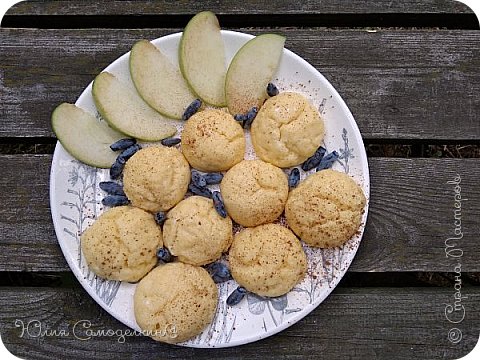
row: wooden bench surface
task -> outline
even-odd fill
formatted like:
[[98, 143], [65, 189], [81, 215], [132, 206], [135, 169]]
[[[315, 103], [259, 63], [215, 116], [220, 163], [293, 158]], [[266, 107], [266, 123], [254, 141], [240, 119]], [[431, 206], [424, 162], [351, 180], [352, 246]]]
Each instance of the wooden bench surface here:
[[[476, 146], [480, 144], [480, 34], [476, 17], [466, 6], [456, 1], [436, 0], [381, 1], [355, 0], [306, 1], [298, 3], [283, 0], [268, 4], [256, 1], [101, 1], [27, 1], [17, 4], [5, 15], [0, 28], [0, 190], [0, 307], [0, 332], [4, 343], [14, 354], [26, 358], [118, 358], [119, 353], [132, 358], [160, 357], [165, 358], [304, 358], [455, 359], [465, 355], [474, 347], [479, 336], [480, 292], [479, 284], [480, 254], [478, 239], [480, 232], [480, 158], [427, 157], [424, 149], [431, 145]], [[369, 157], [371, 189], [370, 209], [362, 243], [344, 281], [318, 308], [298, 323], [277, 335], [238, 348], [205, 350], [159, 344], [146, 337], [133, 337], [120, 344], [115, 337], [96, 337], [84, 342], [73, 336], [20, 337], [19, 323], [37, 319], [52, 329], [71, 329], [79, 320], [90, 320], [94, 329], [127, 329], [96, 304], [74, 278], [59, 247], [52, 224], [49, 203], [49, 175], [55, 137], [50, 125], [50, 113], [62, 101], [74, 102], [84, 88], [106, 66], [125, 52], [140, 38], [152, 39], [181, 30], [192, 15], [206, 8], [216, 12], [225, 28], [256, 34], [273, 31], [287, 35], [286, 47], [303, 57], [326, 76], [345, 100], [358, 124], [366, 145], [409, 146], [421, 149], [411, 157]], [[460, 260], [446, 257], [445, 241], [454, 231], [454, 194], [449, 181], [461, 176], [463, 237], [457, 245], [464, 252]], [[460, 324], [452, 324], [445, 318], [445, 304], [454, 302], [457, 260], [461, 261], [462, 287], [466, 317]], [[448, 340], [448, 332], [454, 326], [462, 330], [462, 340], [455, 344]], [[35, 143], [46, 149], [36, 152]]]
[[[356, 30], [289, 29], [278, 30], [287, 36], [286, 47], [299, 54], [321, 71], [344, 98], [355, 117], [364, 138], [368, 140], [480, 140], [480, 124], [477, 115], [480, 99], [477, 95], [480, 91], [478, 68], [480, 64], [479, 33], [471, 30], [434, 32], [430, 31], [382, 30], [375, 32]], [[57, 30], [21, 29], [5, 29], [0, 35], [0, 45], [5, 49], [0, 55], [0, 61], [9, 71], [4, 74], [4, 101], [0, 114], [6, 123], [0, 130], [0, 137], [53, 137], [49, 118], [51, 112], [60, 101], [74, 102], [85, 87], [104, 67], [129, 50], [136, 41], [144, 38], [153, 39], [182, 29], [164, 29], [106, 29], [101, 31], [88, 29]], [[270, 29], [239, 29], [256, 35]], [[25, 60], [18, 64], [18, 56]], [[11, 43], [12, 38], [18, 39], [16, 43]], [[356, 56], [352, 62], [352, 50]]]
[[111, 15], [115, 16], [128, 14], [135, 15], [174, 15], [181, 14], [193, 15], [206, 9], [212, 10], [219, 15], [243, 15], [264, 14], [268, 15], [277, 14], [382, 14], [390, 13], [399, 14], [447, 14], [451, 15], [466, 14], [472, 14], [471, 10], [465, 5], [456, 1], [440, 0], [405, 0], [400, 3], [388, 0], [379, 0], [374, 2], [366, 0], [360, 0], [349, 2], [341, 0], [320, 1], [308, 0], [296, 4], [286, 0], [278, 0], [268, 6], [254, 0], [247, 0], [240, 3], [236, 1], [216, 1], [190, 2], [186, 1], [176, 2], [139, 0], [131, 1], [106, 1], [106, 6], [94, 0], [85, 0], [81, 2], [75, 2], [60, 0], [53, 2], [46, 2], [42, 0], [32, 0], [15, 5], [7, 14], [13, 16], [37, 15], [48, 16], [67, 15], [71, 16], [82, 15]]

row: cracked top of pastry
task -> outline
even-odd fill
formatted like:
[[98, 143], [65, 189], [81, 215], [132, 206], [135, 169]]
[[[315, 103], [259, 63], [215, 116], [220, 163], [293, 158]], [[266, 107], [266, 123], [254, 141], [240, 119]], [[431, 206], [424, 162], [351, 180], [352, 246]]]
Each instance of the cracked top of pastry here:
[[140, 328], [156, 341], [171, 343], [183, 342], [201, 333], [212, 321], [216, 311], [218, 300], [218, 288], [206, 270], [202, 268], [179, 262], [175, 262], [157, 266], [143, 278], [135, 289], [134, 298], [134, 313], [136, 321]]
[[244, 229], [235, 235], [233, 243], [229, 253], [229, 264], [233, 278], [242, 286], [248, 290], [259, 295], [274, 297], [283, 295], [292, 289], [305, 275], [307, 266], [306, 255], [297, 237], [288, 229], [278, 224], [265, 224], [256, 227]]
[[128, 198], [134, 206], [138, 207], [151, 212], [165, 211], [171, 208], [183, 199], [187, 191], [188, 186], [190, 182], [190, 168], [188, 163], [182, 154], [178, 149], [162, 146], [150, 146], [140, 150], [129, 159], [126, 164], [123, 173], [124, 190]]
[[135, 282], [139, 280], [149, 272], [157, 263], [156, 251], [163, 245], [161, 228], [156, 224], [153, 215], [141, 209], [129, 206], [120, 206], [105, 211], [81, 236], [81, 249], [90, 268], [96, 275], [106, 279]]
[[172, 255], [177, 256], [179, 261], [198, 266], [207, 264], [219, 259], [223, 252], [227, 251], [233, 239], [232, 230], [232, 222], [230, 217], [223, 218], [217, 212], [214, 207], [212, 199], [199, 196], [191, 196], [183, 200], [168, 212], [167, 219], [163, 226], [164, 244], [170, 251]]
[[283, 211], [288, 195], [288, 182], [287, 177], [283, 171], [279, 168], [263, 161], [259, 160], [244, 160], [231, 168], [225, 175], [220, 185], [221, 191], [227, 211], [231, 218], [239, 224], [248, 227], [255, 226], [273, 221], [278, 218]]
[[252, 124], [251, 130], [252, 142], [256, 153], [262, 160], [283, 168], [297, 165], [302, 163], [314, 154], [324, 138], [324, 124], [317, 109], [311, 105], [302, 94], [290, 92], [284, 92], [269, 99], [264, 103]]
[[225, 111], [214, 109], [206, 109], [206, 110], [198, 112], [188, 119], [183, 129], [181, 147], [184, 155], [192, 167], [202, 171], [209, 172], [226, 171], [236, 164], [243, 160], [245, 149], [245, 139], [243, 130], [239, 123], [229, 114]]
[[285, 214], [289, 227], [308, 245], [323, 248], [329, 248], [343, 245], [347, 241], [356, 233], [359, 227], [366, 202], [365, 196], [361, 188], [351, 177], [344, 173], [330, 169], [320, 171], [308, 177], [296, 188], [290, 192], [285, 209]]

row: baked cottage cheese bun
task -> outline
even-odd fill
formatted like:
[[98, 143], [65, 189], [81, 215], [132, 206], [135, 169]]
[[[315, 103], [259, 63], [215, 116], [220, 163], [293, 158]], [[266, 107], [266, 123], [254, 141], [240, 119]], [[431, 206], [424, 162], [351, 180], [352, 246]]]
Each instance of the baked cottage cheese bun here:
[[320, 171], [308, 177], [296, 188], [290, 192], [285, 210], [286, 219], [291, 229], [308, 245], [324, 248], [341, 246], [355, 234], [361, 223], [362, 214], [367, 200], [362, 190], [351, 177], [344, 173], [330, 169]]
[[290, 230], [278, 224], [266, 224], [251, 228], [247, 228], [236, 234], [229, 253], [229, 264], [233, 278], [242, 286], [248, 290], [259, 295], [273, 297], [283, 295], [292, 289], [305, 276], [307, 265], [306, 255], [299, 240]]
[[314, 154], [324, 138], [324, 124], [317, 109], [313, 107], [302, 94], [290, 92], [283, 92], [276, 96], [269, 98], [260, 109], [251, 127], [251, 134], [253, 146], [257, 154], [262, 160], [283, 168], [294, 166], [302, 163]]
[[186, 158], [192, 167], [201, 171], [210, 172], [226, 171], [234, 165], [243, 160], [245, 151], [245, 139], [243, 130], [239, 123], [229, 113], [216, 109], [208, 109], [203, 111], [198, 112], [188, 119], [182, 132], [182, 137], [181, 148]]
[[248, 227], [255, 226], [273, 221], [278, 218], [283, 211], [288, 195], [288, 182], [287, 177], [282, 170], [268, 163], [258, 160], [244, 160], [230, 169], [225, 175], [220, 185], [221, 191], [227, 211], [233, 220], [239, 224]]
[[155, 340], [170, 343], [176, 343], [185, 341], [201, 333], [204, 329], [213, 319], [218, 301], [218, 291], [215, 284], [205, 269], [187, 264], [176, 262], [158, 266], [140, 281], [136, 288], [134, 296], [134, 310], [135, 318], [139, 327]]
[[230, 217], [223, 218], [217, 212], [214, 207], [212, 199], [199, 196], [191, 196], [177, 204], [173, 209], [168, 212], [167, 218], [163, 226], [164, 244], [169, 250], [173, 256], [177, 256], [179, 261], [197, 266], [208, 264], [220, 258], [223, 252], [227, 251], [231, 244], [233, 238], [232, 229], [232, 222]]
[[123, 176], [124, 190], [131, 203], [135, 206], [151, 212], [166, 211], [174, 206], [183, 199], [187, 191], [190, 180], [190, 168], [188, 163], [180, 151], [175, 148], [160, 146], [153, 146], [142, 149], [133, 155], [127, 162], [124, 169]]
[[129, 206], [120, 206], [108, 210], [100, 215], [98, 219], [81, 234], [81, 248], [89, 268], [96, 274], [104, 279], [136, 282], [146, 275], [157, 263], [156, 251], [163, 245], [161, 228], [155, 222], [153, 215], [141, 209]]

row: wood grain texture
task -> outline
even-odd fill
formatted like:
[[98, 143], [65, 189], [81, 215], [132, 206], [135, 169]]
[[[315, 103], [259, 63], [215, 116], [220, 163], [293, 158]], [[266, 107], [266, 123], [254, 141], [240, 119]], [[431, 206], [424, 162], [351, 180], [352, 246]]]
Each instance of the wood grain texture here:
[[[455, 237], [455, 184], [449, 183], [459, 176], [460, 180], [461, 212], [461, 227], [463, 235], [461, 239], [447, 241], [452, 247], [463, 251], [462, 264], [477, 263], [480, 259], [480, 251], [473, 244], [477, 243], [480, 230], [480, 209], [478, 205], [480, 197], [480, 189], [477, 184], [480, 173], [480, 159], [416, 159], [369, 158], [371, 189], [370, 208], [364, 238], [351, 267], [352, 271], [383, 271], [391, 260], [395, 259], [395, 271], [408, 271], [412, 270], [427, 271], [438, 269], [451, 272], [458, 259], [446, 256], [445, 247], [447, 238]], [[475, 264], [470, 271], [479, 271], [480, 267]], [[472, 247], [466, 244], [471, 243]]]
[[[462, 222], [463, 236], [461, 240], [450, 242], [463, 251], [462, 270], [466, 272], [480, 271], [480, 250], [478, 243], [480, 209], [478, 205], [480, 198], [478, 183], [480, 176], [480, 159], [412, 159], [370, 158], [369, 163], [371, 174], [371, 194], [369, 215], [363, 240], [350, 270], [355, 272], [376, 271], [432, 271], [453, 272], [457, 259], [447, 258], [445, 252], [445, 240], [454, 234], [454, 185], [448, 184], [458, 173], [461, 177], [461, 195], [465, 200], [462, 204]], [[2, 237], [0, 244], [0, 271], [69, 271], [68, 267], [58, 245], [50, 215], [48, 199], [48, 182], [51, 155], [1, 155], [0, 166], [9, 176], [0, 178], [0, 203], [5, 204], [0, 211], [0, 233]]]
[[159, 14], [178, 15], [192, 15], [204, 10], [210, 10], [220, 15], [227, 14], [350, 14], [421, 13], [431, 14], [446, 13], [473, 13], [466, 5], [452, 0], [407, 0], [399, 1], [379, 0], [375, 1], [367, 0], [346, 1], [338, 0], [317, 1], [313, 0], [307, 0], [300, 3], [284, 0], [278, 0], [266, 6], [264, 2], [249, 0], [240, 2], [231, 0], [227, 1], [161, 1], [114, 1], [110, 0], [100, 2], [92, 0], [72, 1], [63, 1], [32, 0], [19, 3], [10, 8], [6, 15], [155, 15]]
[[[76, 322], [90, 323], [90, 330], [98, 332], [110, 329], [124, 333], [128, 329], [107, 313], [89, 297], [83, 289], [15, 288], [0, 288], [0, 303], [3, 310], [0, 314], [0, 329], [3, 342], [12, 353], [23, 358], [47, 359], [56, 358], [117, 360], [120, 352], [123, 358], [145, 359], [157, 353], [160, 358], [231, 359], [258, 359], [299, 358], [317, 359], [324, 355], [331, 359], [372, 359], [457, 359], [467, 354], [476, 344], [480, 329], [480, 292], [478, 288], [462, 288], [462, 294], [469, 296], [462, 303], [465, 308], [465, 319], [457, 325], [448, 322], [445, 317], [445, 304], [453, 304], [454, 288], [362, 288], [336, 289], [319, 307], [296, 324], [276, 335], [238, 348], [213, 349], [194, 349], [158, 343], [146, 337], [126, 337], [124, 343], [119, 343], [116, 336], [93, 337], [89, 340], [78, 340], [88, 336], [79, 325], [74, 329]], [[34, 327], [36, 321], [45, 329], [69, 332], [66, 336], [36, 337], [39, 329]], [[448, 341], [447, 334], [452, 327], [458, 327], [463, 333], [462, 340], [455, 345]], [[21, 320], [26, 326], [31, 320], [30, 335], [26, 332], [21, 338]]]
[[[288, 36], [286, 46], [315, 66], [333, 85], [344, 99], [354, 115], [364, 138], [371, 140], [480, 140], [480, 123], [477, 116], [480, 110], [480, 59], [480, 31], [379, 31], [374, 33], [356, 30], [288, 29], [275, 30]], [[73, 102], [101, 70], [118, 57], [129, 50], [135, 41], [143, 38], [152, 39], [178, 30], [173, 29], [137, 30], [68, 30], [0, 29], [0, 91], [2, 98], [0, 109], [0, 137], [51, 137], [50, 115], [55, 106], [64, 101]], [[256, 34], [272, 30], [267, 29], [243, 30]]]
[[0, 198], [5, 201], [9, 201], [9, 205], [0, 207], [0, 225], [1, 247], [6, 251], [0, 256], [4, 265], [0, 267], [2, 270], [15, 269], [19, 271], [35, 271], [50, 268], [54, 271], [68, 268], [57, 241], [51, 219], [49, 201], [49, 179], [51, 156], [37, 155], [2, 155], [0, 162], [3, 173], [9, 176], [0, 176], [0, 187], [2, 194]]

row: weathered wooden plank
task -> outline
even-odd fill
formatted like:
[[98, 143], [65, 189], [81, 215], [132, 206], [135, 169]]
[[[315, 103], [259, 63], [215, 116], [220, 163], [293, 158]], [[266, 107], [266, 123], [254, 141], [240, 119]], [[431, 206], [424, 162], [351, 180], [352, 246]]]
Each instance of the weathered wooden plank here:
[[[480, 110], [480, 74], [478, 70], [480, 63], [480, 31], [387, 31], [369, 32], [357, 30], [283, 29], [275, 30], [287, 35], [287, 47], [306, 59], [328, 78], [344, 98], [354, 115], [365, 139], [438, 140], [480, 140], [480, 125], [477, 116]], [[50, 115], [55, 106], [64, 101], [75, 101], [83, 89], [105, 66], [130, 49], [135, 41], [142, 38], [155, 38], [178, 30], [172, 29], [134, 30], [56, 30], [0, 29], [0, 90], [2, 101], [0, 107], [0, 137], [51, 137]], [[257, 34], [269, 29], [243, 30]]]
[[99, 2], [93, 0], [73, 1], [59, 1], [31, 0], [19, 3], [10, 8], [6, 15], [140, 15], [156, 15], [160, 14], [179, 15], [191, 15], [204, 10], [210, 10], [220, 15], [227, 14], [260, 14], [264, 15], [271, 14], [368, 14], [401, 13], [413, 14], [420, 13], [432, 14], [455, 13], [473, 13], [466, 5], [452, 0], [405, 0], [400, 2], [385, 0], [374, 1], [368, 0], [345, 1], [339, 0], [320, 1], [308, 0], [297, 3], [285, 0], [278, 0], [265, 6], [265, 3], [253, 0], [239, 1], [184, 1], [180, 2], [160, 1], [115, 1], [110, 0]]
[[0, 178], [0, 198], [4, 204], [10, 203], [0, 209], [0, 233], [1, 239], [0, 243], [3, 250], [0, 269], [6, 271], [64, 271], [69, 269], [57, 241], [51, 217], [49, 202], [49, 186], [50, 166], [52, 159], [52, 155], [1, 155], [0, 160], [0, 167], [5, 175]]
[[[453, 267], [460, 260], [453, 257], [459, 254], [462, 264], [477, 263], [480, 259], [480, 251], [475, 249], [480, 229], [480, 210], [476, 199], [480, 199], [480, 189], [477, 184], [480, 174], [480, 159], [416, 159], [372, 158], [368, 160], [371, 171], [371, 194], [369, 216], [364, 237], [357, 256], [352, 264], [351, 270], [381, 271], [389, 267], [388, 262], [395, 258], [395, 269], [405, 271], [414, 270], [442, 269], [446, 271], [453, 271]], [[457, 189], [461, 198], [460, 209], [455, 207], [455, 199]], [[478, 271], [479, 267], [475, 265], [471, 271]], [[454, 212], [458, 210], [456, 219]], [[460, 188], [456, 189], [457, 181]], [[466, 244], [471, 243], [472, 247]]]
[[2, 156], [0, 161], [3, 174], [0, 178], [0, 183], [2, 206], [0, 210], [0, 228], [1, 246], [7, 251], [1, 255], [3, 264], [2, 269], [6, 270], [15, 268], [20, 271], [32, 271], [50, 268], [54, 271], [68, 268], [58, 244], [53, 227], [50, 213], [49, 200], [49, 179], [51, 156], [38, 155], [14, 156]]
[[[477, 182], [480, 177], [480, 159], [413, 159], [371, 158], [369, 162], [371, 173], [371, 194], [369, 215], [364, 238], [350, 270], [355, 272], [376, 271], [432, 271], [453, 272], [458, 259], [445, 256], [445, 240], [455, 235], [454, 200], [454, 184], [447, 184], [459, 174], [462, 199], [469, 199], [462, 202], [461, 219], [463, 239], [451, 240], [447, 243], [464, 252], [461, 261], [463, 272], [480, 271], [480, 249], [477, 242], [480, 231], [480, 209], [477, 205], [480, 200], [480, 189]], [[1, 155], [0, 167], [7, 176], [0, 177], [0, 203], [4, 204], [0, 212], [0, 233], [2, 237], [0, 244], [0, 271], [68, 271], [68, 267], [58, 246], [51, 219], [48, 202], [48, 181], [51, 155]]]
[[[458, 324], [452, 324], [445, 317], [445, 304], [453, 304], [455, 292], [454, 288], [338, 288], [314, 311], [298, 323], [278, 334], [263, 340], [236, 348], [213, 349], [194, 349], [157, 343], [146, 337], [125, 337], [125, 343], [117, 342], [118, 336], [97, 336], [87, 340], [77, 339], [86, 337], [80, 326], [73, 327], [80, 321], [91, 324], [90, 330], [98, 332], [110, 329], [125, 334], [127, 328], [98, 306], [83, 289], [27, 288], [0, 288], [0, 304], [3, 310], [0, 314], [0, 327], [3, 342], [12, 353], [21, 357], [42, 359], [61, 358], [117, 359], [120, 352], [123, 358], [145, 358], [157, 353], [162, 358], [231, 359], [238, 358], [261, 359], [275, 359], [287, 357], [316, 359], [321, 355], [330, 359], [363, 358], [396, 359], [457, 359], [467, 354], [475, 345], [479, 336], [480, 304], [480, 290], [474, 286], [460, 289], [465, 298], [461, 303], [465, 310], [465, 319]], [[462, 332], [462, 339], [456, 345], [448, 340], [448, 333], [454, 326]], [[36, 336], [40, 329], [34, 325], [39, 324], [42, 330], [65, 331], [66, 336]], [[30, 321], [30, 335], [26, 330], [21, 338], [22, 321], [25, 327]], [[451, 320], [460, 319], [460, 311], [452, 315]]]

